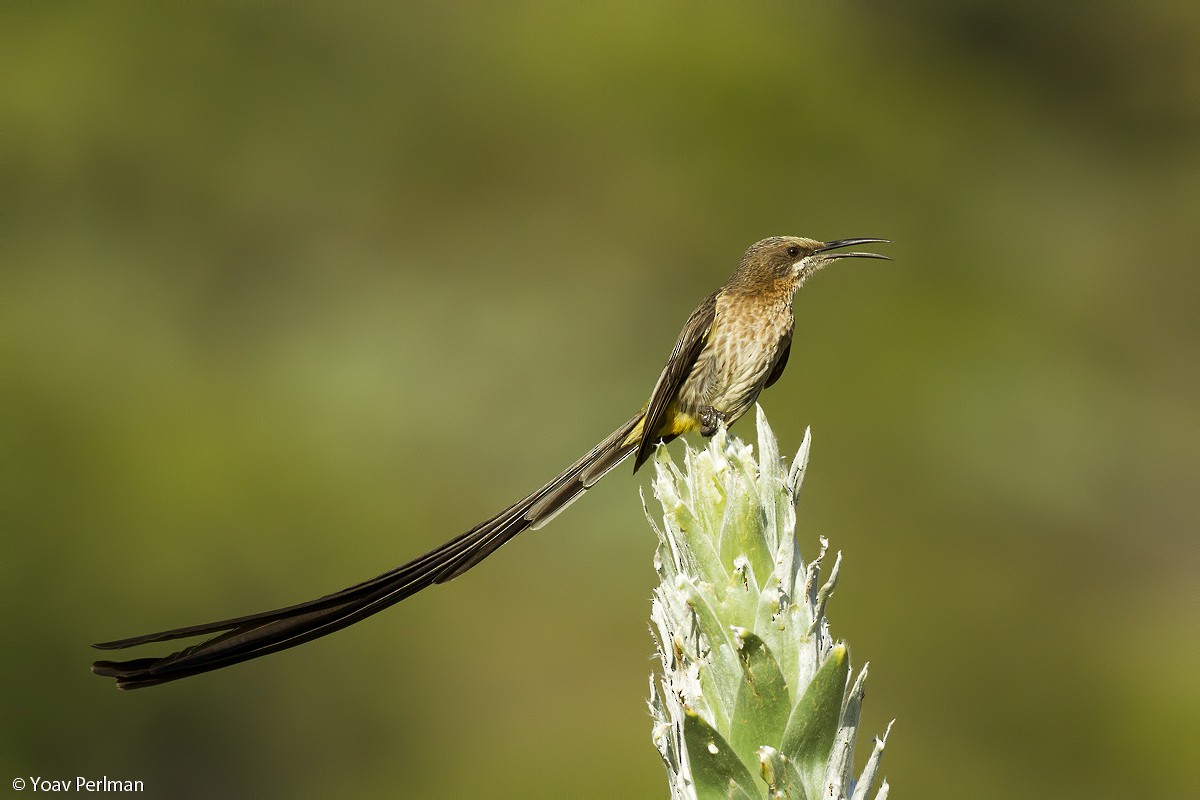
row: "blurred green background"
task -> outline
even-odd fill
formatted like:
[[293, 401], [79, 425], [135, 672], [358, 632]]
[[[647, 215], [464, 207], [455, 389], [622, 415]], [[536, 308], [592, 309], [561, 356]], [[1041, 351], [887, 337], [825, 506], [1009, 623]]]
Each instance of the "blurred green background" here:
[[776, 234], [891, 237], [894, 262], [843, 262], [802, 289], [790, 371], [762, 400], [787, 451], [813, 426], [814, 455], [799, 514], [805, 554], [823, 533], [846, 558], [831, 624], [872, 667], [860, 752], [895, 717], [884, 770], [901, 798], [1194, 797], [1200, 714], [1198, 223], [1200, 219], [1200, 6], [1107, 0], [1079, 8], [1034, 2], [465, 4], [4, 4], [3, 17], [4, 280], [0, 350], [5, 365], [2, 775], [143, 779], [151, 797], [665, 797], [645, 704], [652, 643], [647, 628], [654, 542], [637, 500], [648, 474], [619, 471], [551, 527], [520, 538], [482, 568], [338, 635], [235, 669], [132, 694], [88, 674], [89, 642], [281, 606], [335, 590], [406, 560], [513, 501], [586, 450], [644, 402], [685, 317], [755, 239]]

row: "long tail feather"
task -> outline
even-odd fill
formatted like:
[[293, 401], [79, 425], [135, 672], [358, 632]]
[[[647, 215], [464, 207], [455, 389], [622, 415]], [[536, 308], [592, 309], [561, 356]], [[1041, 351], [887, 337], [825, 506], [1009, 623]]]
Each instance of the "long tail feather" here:
[[475, 527], [416, 559], [371, 579], [326, 596], [300, 604], [261, 613], [96, 644], [96, 649], [122, 649], [142, 644], [213, 634], [218, 635], [165, 657], [93, 662], [93, 673], [117, 679], [118, 688], [127, 689], [150, 686], [225, 667], [302, 644], [331, 633], [378, 612], [434, 584], [446, 582], [468, 570], [525, 529], [540, 527], [560, 512], [636, 449], [643, 416], [641, 412], [542, 488]]

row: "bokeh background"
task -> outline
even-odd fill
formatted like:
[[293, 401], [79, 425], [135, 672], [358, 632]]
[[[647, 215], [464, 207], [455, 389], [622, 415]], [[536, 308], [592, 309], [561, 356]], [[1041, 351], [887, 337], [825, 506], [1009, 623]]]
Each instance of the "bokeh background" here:
[[550, 528], [524, 536], [479, 570], [329, 639], [224, 672], [132, 694], [90, 675], [87, 643], [298, 602], [371, 576], [467, 528], [557, 472], [642, 404], [691, 307], [729, 274], [746, 244], [767, 235], [888, 236], [894, 262], [843, 262], [802, 289], [790, 371], [762, 400], [786, 450], [813, 426], [814, 456], [801, 504], [801, 546], [811, 556], [822, 533], [846, 558], [831, 624], [872, 667], [862, 742], [897, 718], [884, 763], [896, 797], [1194, 797], [1200, 716], [1198, 223], [1200, 219], [1200, 7], [1182, 2], [979, 2], [277, 4], [5, 4], [3, 12], [3, 589], [2, 787], [14, 776], [87, 776], [145, 780], [148, 796], [654, 798], [666, 793], [645, 707], [652, 643], [647, 628], [654, 542], [637, 500], [647, 474], [616, 473]]

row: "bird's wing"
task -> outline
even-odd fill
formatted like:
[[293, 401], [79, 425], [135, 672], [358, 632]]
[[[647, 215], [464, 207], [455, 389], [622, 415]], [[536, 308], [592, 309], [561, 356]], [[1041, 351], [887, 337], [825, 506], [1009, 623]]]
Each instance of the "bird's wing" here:
[[660, 430], [665, 414], [693, 367], [708, 338], [716, 316], [717, 299], [720, 294], [719, 289], [706, 297], [687, 320], [671, 354], [656, 384], [646, 409], [645, 418], [635, 459], [635, 471], [649, 456], [652, 449], [664, 435], [672, 435], [674, 433]]
[[785, 335], [782, 342], [783, 346], [782, 352], [773, 366], [763, 386], [764, 389], [769, 387], [781, 377], [787, 364], [790, 353], [792, 334], [790, 329]]

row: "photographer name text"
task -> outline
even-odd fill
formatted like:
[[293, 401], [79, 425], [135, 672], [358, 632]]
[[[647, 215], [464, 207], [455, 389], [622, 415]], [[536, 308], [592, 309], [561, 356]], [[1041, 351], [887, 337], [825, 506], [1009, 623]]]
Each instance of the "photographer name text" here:
[[106, 776], [99, 778], [88, 778], [80, 776], [72, 778], [46, 778], [39, 776], [31, 776], [27, 778], [17, 778], [13, 780], [13, 788], [18, 791], [28, 788], [35, 792], [55, 793], [72, 792], [82, 793], [103, 792], [144, 792], [144, 781], [113, 779]]

